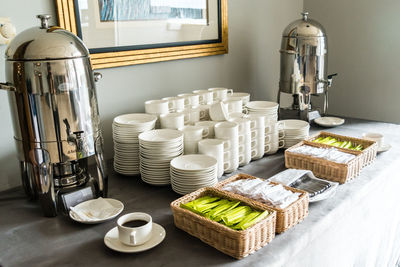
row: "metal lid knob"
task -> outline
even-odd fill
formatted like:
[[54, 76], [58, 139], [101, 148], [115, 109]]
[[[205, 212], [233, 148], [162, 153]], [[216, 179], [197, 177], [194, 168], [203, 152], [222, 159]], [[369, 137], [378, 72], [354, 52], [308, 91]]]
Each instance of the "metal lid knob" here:
[[49, 20], [51, 17], [51, 15], [45, 14], [41, 15], [37, 15], [37, 19], [38, 17], [41, 21], [41, 29], [48, 29], [49, 27]]
[[309, 12], [302, 12], [301, 15], [303, 16], [303, 20], [305, 21], [309, 20], [308, 19]]

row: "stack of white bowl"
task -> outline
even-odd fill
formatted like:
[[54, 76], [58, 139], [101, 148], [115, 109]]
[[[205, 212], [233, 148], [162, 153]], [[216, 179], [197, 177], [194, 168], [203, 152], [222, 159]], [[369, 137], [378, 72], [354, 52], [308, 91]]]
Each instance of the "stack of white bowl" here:
[[170, 105], [171, 105], [169, 100], [150, 100], [145, 102], [145, 111], [147, 114], [151, 114], [157, 116], [156, 128], [159, 129], [160, 127], [160, 120], [159, 122], [160, 116], [161, 114], [165, 114], [170, 112]]
[[251, 101], [246, 104], [245, 108], [248, 114], [260, 114], [265, 116], [266, 124], [269, 120], [273, 121], [277, 121], [278, 119], [278, 112], [279, 104], [274, 102], [266, 101]]
[[153, 115], [141, 113], [137, 113], [133, 114], [129, 114], [121, 115], [115, 118], [114, 118], [112, 126], [114, 146], [114, 168], [116, 172], [125, 175], [135, 175], [139, 174], [139, 141], [138, 136], [140, 133], [154, 129], [156, 123], [157, 117]]
[[217, 176], [217, 160], [213, 157], [206, 155], [199, 155], [186, 155], [174, 158], [170, 163], [170, 173], [172, 189], [177, 193], [182, 195], [190, 193], [200, 188], [205, 187], [211, 186], [215, 185], [218, 181]]
[[259, 159], [263, 157], [265, 153], [265, 133], [266, 129], [265, 124], [265, 117], [264, 115], [255, 113], [256, 114], [250, 114], [246, 115], [246, 119], [247, 117], [251, 122], [251, 160], [255, 160]]
[[165, 129], [161, 129], [157, 130], [153, 130], [139, 134], [140, 168], [141, 177], [144, 182], [154, 185], [165, 185], [170, 184], [170, 160], [183, 154], [183, 134], [179, 130]]
[[310, 126], [308, 122], [301, 120], [283, 120], [284, 126], [283, 128], [285, 133], [284, 140], [284, 148], [288, 148], [302, 141], [308, 137], [309, 136], [309, 132]]
[[284, 128], [284, 122], [282, 121], [274, 122], [276, 121], [269, 121], [265, 132], [265, 154], [275, 154], [279, 149], [284, 147], [284, 139], [285, 135]]
[[225, 160], [224, 173], [230, 173], [236, 170], [239, 166], [239, 151], [244, 148], [240, 148], [239, 141], [241, 139], [243, 139], [243, 136], [239, 136], [239, 127], [238, 123], [225, 121], [226, 122], [220, 122], [215, 125], [214, 129], [215, 133], [215, 137], [218, 139], [223, 139], [226, 143], [227, 150]]

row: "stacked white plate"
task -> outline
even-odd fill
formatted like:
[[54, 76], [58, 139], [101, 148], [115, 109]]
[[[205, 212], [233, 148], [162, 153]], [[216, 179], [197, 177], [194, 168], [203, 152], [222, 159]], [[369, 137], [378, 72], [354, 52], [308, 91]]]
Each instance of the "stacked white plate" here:
[[154, 129], [157, 118], [156, 116], [142, 113], [135, 113], [133, 114], [126, 114], [114, 118], [112, 126], [114, 145], [114, 168], [116, 172], [125, 175], [135, 175], [139, 174], [139, 141], [138, 136], [140, 133]]
[[310, 126], [308, 122], [300, 120], [281, 120], [284, 124], [284, 130], [285, 134], [284, 139], [284, 148], [288, 148], [302, 141], [308, 137], [309, 136], [309, 132]]
[[218, 181], [217, 176], [217, 161], [214, 157], [206, 155], [196, 154], [191, 154], [178, 157], [172, 160], [170, 164], [170, 169], [171, 181], [172, 189], [177, 193], [183, 195], [187, 194], [196, 190], [203, 187], [211, 186], [215, 185]]
[[248, 113], [251, 114], [260, 114], [265, 116], [266, 123], [268, 120], [277, 121], [278, 119], [278, 112], [279, 104], [275, 102], [265, 101], [251, 101], [247, 103], [245, 107]]
[[148, 184], [157, 185], [166, 185], [170, 184], [170, 160], [183, 154], [183, 134], [180, 130], [164, 129], [160, 129], [146, 132], [139, 135], [140, 167], [141, 179]]

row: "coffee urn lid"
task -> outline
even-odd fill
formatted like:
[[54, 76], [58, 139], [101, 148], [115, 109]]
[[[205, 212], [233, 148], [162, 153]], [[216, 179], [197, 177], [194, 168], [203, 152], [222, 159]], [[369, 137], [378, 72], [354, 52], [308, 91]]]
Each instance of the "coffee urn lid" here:
[[304, 12], [300, 14], [302, 14], [303, 18], [295, 21], [288, 25], [283, 32], [283, 37], [299, 38], [306, 37], [304, 38], [321, 37], [326, 37], [326, 32], [323, 26], [315, 20], [308, 18], [309, 13], [308, 12]]
[[66, 59], [86, 57], [89, 57], [89, 52], [85, 45], [77, 36], [66, 30], [55, 26], [51, 27], [49, 26], [48, 21], [51, 17], [50, 15], [40, 15], [36, 16], [41, 20], [41, 26], [27, 29], [16, 36], [10, 43], [5, 52], [6, 60], [17, 61], [42, 60]]

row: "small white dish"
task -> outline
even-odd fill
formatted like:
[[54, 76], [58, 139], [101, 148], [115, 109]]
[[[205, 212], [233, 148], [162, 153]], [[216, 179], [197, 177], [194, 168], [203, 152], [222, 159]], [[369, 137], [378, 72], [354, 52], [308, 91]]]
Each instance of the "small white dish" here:
[[[74, 216], [74, 214], [70, 209], [69, 214], [70, 218], [75, 221], [78, 222], [86, 224], [96, 224], [104, 222], [112, 219], [116, 217], [123, 211], [124, 207], [123, 203], [120, 201], [115, 199], [109, 198], [104, 198], [108, 203], [118, 209], [116, 212], [105, 218], [96, 220], [83, 220]], [[75, 208], [83, 207], [88, 206], [92, 203], [98, 199], [90, 199], [92, 200], [85, 201], [75, 206]]]
[[377, 152], [380, 153], [388, 151], [391, 147], [391, 145], [389, 144], [382, 144], [379, 148], [378, 146]]
[[118, 227], [115, 227], [108, 231], [104, 238], [104, 242], [107, 247], [115, 251], [126, 253], [136, 253], [148, 250], [156, 246], [162, 242], [166, 236], [166, 232], [164, 228], [160, 225], [156, 223], [153, 223], [152, 228], [152, 236], [149, 241], [141, 245], [135, 246], [128, 246], [120, 242], [118, 236]]
[[343, 124], [344, 124], [345, 120], [341, 118], [335, 117], [322, 117], [315, 119], [314, 122], [319, 125], [325, 127], [334, 127], [339, 126]]

